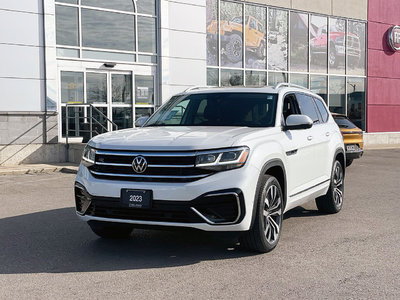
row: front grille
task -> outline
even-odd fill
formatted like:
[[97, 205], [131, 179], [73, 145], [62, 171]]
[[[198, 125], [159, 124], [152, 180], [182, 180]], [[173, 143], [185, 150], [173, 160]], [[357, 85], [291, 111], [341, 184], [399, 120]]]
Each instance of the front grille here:
[[88, 215], [98, 217], [120, 219], [144, 221], [168, 222], [187, 223], [204, 223], [205, 221], [190, 209], [187, 203], [172, 201], [160, 201], [154, 200], [151, 209], [138, 209], [121, 207], [120, 202], [100, 201], [94, 199], [85, 214]]
[[[212, 171], [200, 169], [195, 167], [196, 152], [153, 152], [147, 151], [141, 152], [121, 151], [97, 150], [95, 160], [95, 164], [88, 168], [93, 176], [100, 179], [134, 181], [159, 182], [188, 182], [197, 180], [213, 174]], [[142, 173], [135, 172], [132, 167], [132, 163], [136, 156], [141, 156], [145, 158], [147, 162], [147, 169]]]

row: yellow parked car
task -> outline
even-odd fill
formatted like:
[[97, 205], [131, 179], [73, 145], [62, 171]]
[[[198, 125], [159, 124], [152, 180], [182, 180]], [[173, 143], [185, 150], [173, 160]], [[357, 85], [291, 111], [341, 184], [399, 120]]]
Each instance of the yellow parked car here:
[[346, 154], [346, 166], [350, 166], [352, 164], [353, 160], [362, 157], [363, 153], [363, 131], [359, 128], [353, 123], [344, 115], [333, 113], [331, 114], [338, 125], [341, 131], [343, 138], [345, 146]]

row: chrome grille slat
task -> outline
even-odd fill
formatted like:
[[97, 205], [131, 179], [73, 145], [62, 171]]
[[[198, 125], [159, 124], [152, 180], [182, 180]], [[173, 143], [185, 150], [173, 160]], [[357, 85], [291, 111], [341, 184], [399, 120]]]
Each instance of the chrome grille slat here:
[[159, 157], [157, 156], [164, 157], [179, 157], [186, 156], [184, 157], [191, 156], [195, 156], [197, 152], [144, 152], [135, 152], [115, 151], [110, 151], [98, 150], [97, 149], [96, 154], [102, 155], [123, 156], [139, 156], [139, 155], [147, 157]]
[[93, 171], [89, 171], [93, 174], [100, 176], [108, 176], [113, 177], [111, 176], [122, 177], [142, 178], [149, 178], [176, 179], [186, 179], [203, 178], [209, 175], [210, 174], [192, 175], [181, 176], [175, 175], [152, 175], [132, 174], [125, 174], [105, 173]]
[[[101, 179], [112, 180], [159, 182], [191, 182], [208, 176], [214, 173], [213, 171], [197, 168], [195, 164], [196, 156], [199, 152], [195, 151], [153, 151], [144, 151], [100, 150], [96, 150], [96, 157], [93, 165], [88, 168], [94, 177]], [[143, 157], [147, 163], [147, 168], [141, 173], [136, 172], [133, 166], [133, 160], [139, 156]]]
[[[151, 164], [153, 165], [148, 165], [149, 168], [193, 168], [196, 166], [194, 165], [155, 165]], [[112, 163], [96, 162], [95, 164], [103, 166], [113, 166], [126, 167], [130, 167], [133, 165], [131, 164]]]

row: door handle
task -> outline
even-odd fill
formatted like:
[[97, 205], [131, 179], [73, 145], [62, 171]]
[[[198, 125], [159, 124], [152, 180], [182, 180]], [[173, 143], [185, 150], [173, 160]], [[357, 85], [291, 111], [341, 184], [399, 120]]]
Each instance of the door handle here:
[[326, 132], [326, 136], [329, 137], [330, 136], [330, 132]]
[[310, 142], [313, 138], [313, 136], [308, 136], [307, 138]]

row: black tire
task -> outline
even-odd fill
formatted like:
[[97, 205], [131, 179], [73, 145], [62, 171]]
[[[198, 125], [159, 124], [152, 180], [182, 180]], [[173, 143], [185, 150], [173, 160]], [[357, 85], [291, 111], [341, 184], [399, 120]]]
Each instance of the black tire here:
[[265, 56], [265, 46], [263, 42], [262, 41], [257, 49], [256, 54], [258, 59], [263, 59]]
[[229, 41], [226, 45], [226, 55], [229, 61], [233, 62], [231, 63], [236, 63], [242, 60], [243, 54], [243, 45], [242, 38], [239, 34], [233, 34], [229, 36]]
[[344, 169], [342, 164], [339, 160], [335, 160], [332, 171], [329, 190], [326, 195], [317, 198], [316, 203], [317, 207], [320, 212], [331, 214], [337, 213], [341, 210], [343, 205], [344, 191]]
[[109, 239], [126, 239], [130, 238], [133, 228], [132, 226], [124, 224], [113, 223], [109, 222], [93, 222], [93, 221], [88, 223], [92, 231], [97, 235], [102, 238]]
[[265, 175], [262, 180], [259, 190], [257, 192], [255, 217], [253, 227], [240, 237], [240, 243], [244, 248], [262, 253], [269, 252], [275, 248], [279, 240], [282, 228], [283, 212], [283, 195], [281, 187], [277, 179], [270, 175]]
[[353, 159], [347, 159], [346, 162], [346, 167], [348, 167], [353, 163]]

